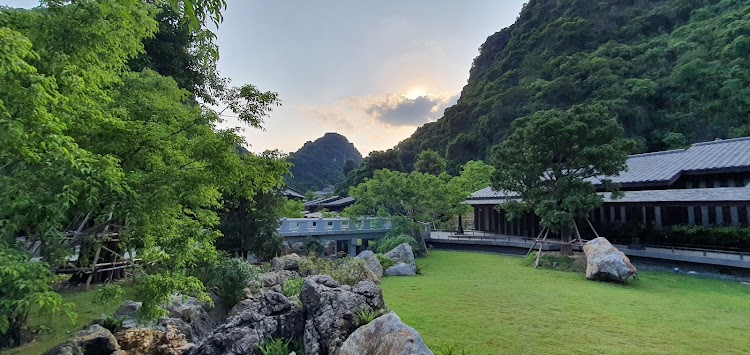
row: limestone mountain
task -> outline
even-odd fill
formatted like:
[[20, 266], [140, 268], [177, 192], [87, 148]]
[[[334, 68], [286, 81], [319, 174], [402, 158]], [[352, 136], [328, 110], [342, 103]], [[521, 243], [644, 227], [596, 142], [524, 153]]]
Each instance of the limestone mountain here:
[[308, 141], [298, 151], [291, 153], [288, 160], [295, 165], [290, 170], [293, 176], [287, 179], [287, 184], [301, 192], [312, 190], [320, 190], [328, 186], [334, 186], [343, 180], [345, 165], [351, 169], [360, 163], [362, 159], [360, 152], [342, 135], [335, 133], [326, 133], [324, 136], [312, 142]]
[[750, 2], [746, 0], [660, 0], [644, 1], [622, 0], [529, 0], [514, 24], [488, 37], [471, 67], [469, 79], [456, 105], [447, 109], [440, 120], [426, 124], [393, 149], [405, 170], [412, 170], [416, 155], [427, 149], [435, 150], [449, 161], [449, 171], [455, 173], [459, 165], [473, 159], [487, 160], [490, 149], [508, 135], [514, 120], [540, 110], [566, 109], [578, 104], [601, 104], [624, 125], [626, 135], [638, 141], [637, 153], [683, 147], [695, 142], [750, 135]]

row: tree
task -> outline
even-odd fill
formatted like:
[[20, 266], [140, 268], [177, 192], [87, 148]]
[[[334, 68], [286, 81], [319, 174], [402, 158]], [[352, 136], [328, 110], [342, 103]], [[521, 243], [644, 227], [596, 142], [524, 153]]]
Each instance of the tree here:
[[[591, 179], [600, 178], [605, 184], [610, 181], [603, 176], [614, 176], [624, 169], [628, 153], [634, 146], [634, 142], [621, 138], [623, 129], [603, 106], [575, 106], [568, 111], [552, 110], [539, 112], [514, 121], [514, 131], [505, 141], [493, 148], [495, 172], [492, 177], [492, 187], [498, 191], [506, 191], [516, 194], [520, 200], [510, 201], [500, 206], [514, 217], [531, 210], [539, 217], [541, 225], [560, 235], [563, 242], [569, 242], [574, 229], [575, 217], [586, 217], [591, 210], [600, 206], [603, 200], [596, 192]], [[572, 248], [569, 244], [562, 252], [569, 254]]]
[[[472, 193], [490, 185], [490, 179], [496, 168], [481, 161], [468, 161], [461, 169], [460, 175], [453, 178], [449, 181], [449, 188], [457, 194], [465, 199], [469, 198]], [[459, 218], [458, 233], [463, 233], [463, 225], [462, 216], [471, 211], [470, 205], [459, 202], [454, 209]]]
[[317, 197], [317, 193], [316, 195], [315, 191], [309, 190], [305, 192], [304, 196], [305, 201], [311, 201], [316, 199]]
[[394, 171], [404, 171], [403, 166], [396, 150], [391, 149], [384, 151], [373, 151], [354, 169], [348, 173], [343, 181], [336, 186], [335, 193], [339, 195], [347, 195], [350, 187], [354, 187], [363, 182], [367, 179], [372, 177], [375, 171], [383, 169], [388, 169]]
[[445, 172], [447, 164], [445, 160], [437, 152], [427, 149], [429, 150], [422, 151], [418, 156], [416, 161], [414, 165], [414, 170], [421, 172], [434, 175], [438, 175]]
[[[374, 172], [374, 176], [350, 190], [350, 195], [357, 201], [345, 209], [345, 214], [352, 216], [389, 216], [403, 219], [412, 223], [433, 223], [441, 217], [449, 213], [464, 197], [448, 187], [446, 174], [440, 177], [419, 172], [405, 173], [383, 169]], [[426, 251], [426, 245], [418, 229], [411, 228], [413, 237], [418, 241], [423, 250]]]

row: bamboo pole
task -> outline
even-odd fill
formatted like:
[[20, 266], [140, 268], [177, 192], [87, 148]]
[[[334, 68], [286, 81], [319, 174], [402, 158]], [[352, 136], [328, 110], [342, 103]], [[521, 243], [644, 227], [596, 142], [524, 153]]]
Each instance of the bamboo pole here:
[[574, 224], [575, 230], [581, 251], [583, 251], [583, 244], [582, 237], [575, 221], [574, 219]]
[[544, 237], [539, 245], [539, 249], [537, 255], [535, 264], [535, 268], [538, 268], [539, 263], [543, 245], [544, 245], [544, 241], [545, 241], [549, 233], [549, 230], [547, 230], [544, 236]]
[[527, 253], [527, 256], [531, 253], [536, 245], [539, 241], [539, 239], [545, 231], [547, 228], [545, 227], [541, 229], [535, 240], [535, 241]]
[[88, 290], [93, 277], [96, 272], [96, 264], [98, 260], [101, 250], [101, 245], [99, 245], [96, 250], [94, 258], [92, 263], [91, 272], [88, 276], [87, 279], [85, 286], [85, 290]]
[[588, 218], [586, 218], [586, 220], [591, 229], [597, 238], [600, 237], [599, 235]]

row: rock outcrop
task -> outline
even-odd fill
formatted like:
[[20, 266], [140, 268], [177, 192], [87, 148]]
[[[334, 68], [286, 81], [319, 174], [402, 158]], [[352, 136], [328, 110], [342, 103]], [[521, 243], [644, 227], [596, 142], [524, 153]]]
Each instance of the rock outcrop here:
[[291, 339], [298, 338], [303, 334], [304, 320], [304, 313], [303, 309], [295, 305], [280, 293], [269, 291], [255, 300], [245, 303], [245, 309], [240, 310], [234, 315], [228, 318], [225, 323], [216, 328], [210, 336], [198, 346], [186, 353], [190, 355], [249, 354], [260, 354], [257, 345], [272, 339]]
[[192, 343], [196, 343], [208, 336], [211, 332], [214, 325], [202, 302], [193, 297], [181, 296], [172, 296], [172, 304], [165, 306], [169, 313], [168, 317], [159, 319], [157, 323], [156, 329], [166, 331], [167, 326], [172, 326], [184, 334], [187, 341]]
[[107, 329], [97, 324], [94, 324], [88, 328], [80, 331], [66, 342], [52, 349], [45, 353], [47, 355], [110, 355], [121, 349], [114, 335]]
[[181, 354], [190, 348], [193, 345], [187, 341], [184, 334], [172, 325], [167, 325], [163, 331], [152, 329], [133, 329], [118, 333], [117, 339], [124, 353], [130, 355], [177, 355]]
[[374, 283], [367, 281], [360, 282], [355, 287], [341, 286], [329, 276], [325, 275], [309, 276], [303, 284], [300, 297], [305, 309], [304, 344], [306, 354], [314, 354], [325, 355], [334, 354], [354, 330], [360, 325], [355, 313], [359, 310], [370, 310], [377, 311], [385, 308], [381, 290]]
[[406, 243], [402, 243], [397, 246], [393, 249], [384, 254], [385, 256], [397, 263], [414, 264], [414, 256], [413, 251], [410, 245]]
[[362, 260], [369, 270], [373, 272], [378, 278], [383, 278], [383, 270], [382, 266], [377, 258], [373, 252], [369, 250], [365, 250], [360, 253], [356, 258]]
[[590, 280], [611, 281], [623, 283], [637, 271], [625, 254], [618, 250], [606, 239], [602, 237], [598, 237], [588, 242], [584, 246], [584, 252], [587, 258], [586, 278]]
[[416, 268], [414, 264], [399, 263], [388, 268], [385, 272], [385, 276], [412, 276], [416, 275]]
[[368, 324], [359, 328], [349, 336], [338, 351], [337, 355], [383, 354], [392, 355], [431, 355], [433, 354], [426, 345], [419, 334], [416, 330], [404, 324], [398, 316], [394, 313], [388, 313], [377, 318]]
[[297, 270], [302, 259], [298, 254], [293, 253], [291, 254], [285, 255], [278, 257], [274, 257], [271, 262], [271, 268], [273, 271], [292, 270]]

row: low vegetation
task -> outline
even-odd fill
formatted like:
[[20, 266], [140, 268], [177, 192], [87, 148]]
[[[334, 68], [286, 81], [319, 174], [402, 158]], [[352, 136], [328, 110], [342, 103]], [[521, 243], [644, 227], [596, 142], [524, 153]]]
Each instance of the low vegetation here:
[[361, 260], [350, 257], [346, 257], [335, 259], [328, 259], [312, 256], [305, 259], [299, 266], [300, 273], [304, 275], [317, 275], [321, 274], [330, 275], [337, 283], [353, 286], [359, 282], [368, 279], [364, 269], [365, 267]]
[[223, 302], [226, 307], [231, 308], [246, 297], [245, 289], [248, 288], [254, 289], [259, 287], [259, 282], [260, 268], [254, 266], [239, 258], [223, 258], [212, 270], [210, 280], [203, 281], [207, 286], [216, 293]]
[[398, 235], [389, 235], [379, 241], [377, 248], [378, 253], [385, 253], [393, 249], [397, 246], [405, 243], [410, 245], [414, 251], [418, 249], [418, 244], [416, 240], [412, 237], [404, 234]]
[[375, 254], [375, 255], [384, 271], [396, 264], [393, 260], [382, 254]]
[[302, 286], [304, 282], [304, 279], [300, 277], [295, 277], [286, 281], [282, 288], [282, 293], [287, 297], [295, 296], [299, 296]]
[[469, 354], [614, 353], [714, 353], [720, 349], [729, 351], [750, 348], [750, 339], [746, 335], [746, 329], [750, 328], [750, 310], [747, 306], [750, 295], [750, 287], [735, 283], [660, 272], [639, 271], [639, 279], [624, 285], [587, 281], [582, 273], [535, 269], [523, 266], [523, 258], [477, 253], [435, 251], [420, 261], [426, 266], [422, 276], [414, 278], [383, 278], [382, 285], [385, 300], [404, 322], [418, 330], [431, 350], [454, 346], [453, 354]]

